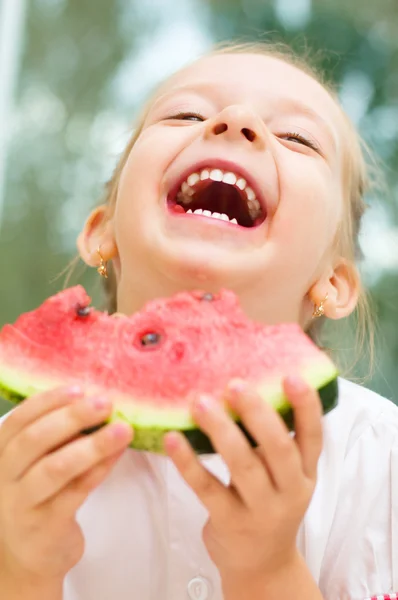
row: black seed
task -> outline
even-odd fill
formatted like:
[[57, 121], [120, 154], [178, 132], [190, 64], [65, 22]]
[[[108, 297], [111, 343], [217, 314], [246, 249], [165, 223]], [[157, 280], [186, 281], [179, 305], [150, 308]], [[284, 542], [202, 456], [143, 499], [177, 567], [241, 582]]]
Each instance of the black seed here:
[[87, 317], [91, 312], [91, 308], [88, 306], [84, 306], [78, 305], [76, 308], [76, 312], [77, 316], [82, 317]]
[[202, 296], [201, 300], [210, 302], [214, 300], [214, 298], [213, 294], [209, 293], [204, 293]]
[[145, 347], [157, 345], [160, 342], [161, 338], [160, 334], [159, 334], [155, 332], [149, 332], [144, 335], [140, 338], [141, 345]]

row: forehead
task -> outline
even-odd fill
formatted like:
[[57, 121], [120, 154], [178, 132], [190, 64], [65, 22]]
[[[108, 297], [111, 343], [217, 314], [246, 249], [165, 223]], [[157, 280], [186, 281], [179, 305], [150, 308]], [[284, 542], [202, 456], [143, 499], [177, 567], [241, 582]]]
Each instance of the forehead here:
[[258, 54], [235, 54], [231, 53], [208, 56], [183, 69], [169, 79], [159, 94], [176, 93], [191, 89], [213, 95], [230, 104], [237, 103], [246, 103], [260, 107], [272, 109], [282, 101], [305, 105], [333, 124], [339, 129], [342, 125], [341, 109], [327, 90], [315, 79], [303, 71], [279, 58]]

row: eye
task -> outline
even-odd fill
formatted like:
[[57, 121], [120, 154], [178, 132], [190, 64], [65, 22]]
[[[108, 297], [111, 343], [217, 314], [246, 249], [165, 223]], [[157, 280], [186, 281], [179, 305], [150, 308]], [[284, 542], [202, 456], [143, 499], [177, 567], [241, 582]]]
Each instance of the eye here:
[[277, 137], [280, 137], [280, 139], [284, 139], [288, 141], [292, 141], [302, 145], [304, 145], [310, 148], [319, 153], [320, 150], [316, 143], [297, 132], [288, 132], [284, 134]]
[[172, 119], [179, 120], [190, 121], [199, 122], [203, 122], [205, 119], [200, 113], [196, 112], [180, 112], [167, 118], [170, 120]]
[[147, 348], [156, 346], [160, 343], [161, 339], [161, 335], [159, 333], [155, 332], [148, 332], [140, 336], [140, 345], [143, 347]]

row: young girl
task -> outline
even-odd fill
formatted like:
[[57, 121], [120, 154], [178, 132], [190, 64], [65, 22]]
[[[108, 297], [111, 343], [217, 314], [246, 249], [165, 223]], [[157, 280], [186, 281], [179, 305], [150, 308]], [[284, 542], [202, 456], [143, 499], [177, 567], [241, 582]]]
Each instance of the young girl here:
[[[192, 406], [194, 419], [211, 438], [219, 454], [198, 459], [180, 434], [170, 433], [165, 444], [168, 457], [126, 450], [133, 434], [124, 424], [112, 424], [86, 437], [78, 436], [81, 429], [101, 423], [112, 410], [108, 397], [89, 398], [79, 386], [37, 395], [16, 409], [0, 427], [0, 592], [3, 600], [279, 600], [286, 597], [301, 600], [359, 600], [397, 597], [398, 580], [398, 409], [391, 401], [341, 379], [339, 407], [323, 418], [317, 394], [290, 372], [283, 384], [295, 412], [296, 436], [291, 436], [275, 411], [261, 403], [244, 382], [232, 382], [224, 398], [239, 415], [260, 446], [253, 451], [225, 411], [210, 397], [199, 397]], [[161, 86], [146, 108], [137, 131], [120, 160], [107, 192], [106, 202], [91, 214], [77, 242], [82, 259], [103, 274], [112, 263], [116, 285], [114, 305], [120, 313], [131, 314], [153, 298], [196, 287], [214, 293], [222, 287], [236, 291], [247, 315], [261, 322], [297, 321], [309, 332], [325, 319], [342, 319], [364, 304], [355, 261], [366, 174], [358, 138], [330, 89], [308, 68], [292, 56], [270, 48], [245, 48], [218, 51], [181, 70]], [[209, 181], [220, 181], [218, 193]]]

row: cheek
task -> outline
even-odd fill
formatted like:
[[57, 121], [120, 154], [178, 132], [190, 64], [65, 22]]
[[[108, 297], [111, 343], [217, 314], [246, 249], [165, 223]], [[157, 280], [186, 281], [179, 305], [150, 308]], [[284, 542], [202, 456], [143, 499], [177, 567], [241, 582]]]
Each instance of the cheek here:
[[[140, 136], [134, 145], [130, 153], [121, 175], [120, 179], [115, 212], [115, 217], [118, 229], [124, 230], [130, 228], [132, 232], [140, 227], [140, 223], [147, 215], [149, 219], [151, 211], [159, 200], [160, 194], [160, 183], [165, 169], [170, 159], [172, 148], [163, 143], [163, 135], [154, 128], [147, 128]], [[141, 209], [145, 206], [145, 210]]]
[[162, 153], [162, 146], [154, 141], [154, 136], [147, 131], [141, 134], [131, 151], [122, 173], [119, 188], [119, 198], [124, 200], [126, 196], [134, 201], [134, 194], [144, 189], [150, 189], [155, 190], [158, 183], [157, 173], [162, 167], [164, 160]]
[[279, 171], [280, 185], [280, 210], [285, 225], [290, 227], [292, 223], [298, 222], [309, 231], [318, 226], [325, 234], [329, 229], [334, 231], [340, 218], [342, 205], [340, 185], [338, 180], [338, 176], [325, 162], [316, 160], [301, 155], [291, 157], [290, 164], [283, 163]]
[[126, 251], [130, 253], [133, 246], [140, 246], [145, 238], [147, 244], [151, 241], [148, 237], [156, 238], [160, 226], [159, 211], [159, 204], [162, 200], [162, 183], [165, 171], [178, 154], [184, 141], [177, 130], [155, 125], [143, 131], [134, 145], [130, 153], [121, 175], [115, 210], [115, 230], [116, 240], [120, 252]]
[[340, 218], [342, 203], [340, 186], [338, 178], [326, 164], [320, 161], [314, 161], [308, 157], [296, 155], [279, 162], [280, 203], [271, 227], [271, 234], [279, 247], [282, 254], [288, 253], [291, 261], [295, 263], [317, 261], [332, 244]]
[[130, 205], [135, 203], [137, 197], [144, 195], [146, 202], [151, 200], [154, 194], [159, 195], [164, 172], [179, 152], [183, 141], [177, 131], [160, 125], [155, 125], [143, 131], [134, 145], [123, 170], [120, 182], [118, 198], [123, 202], [128, 201]]

